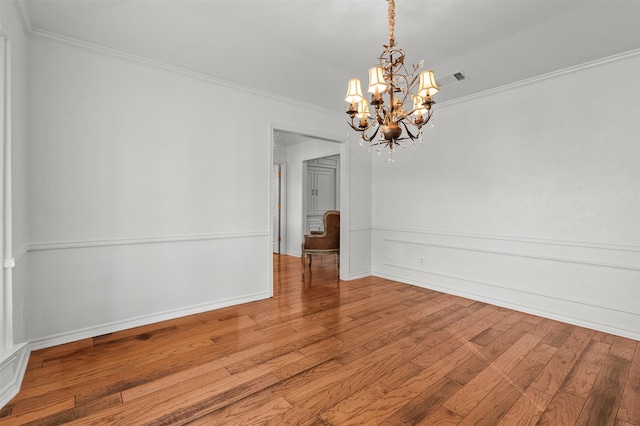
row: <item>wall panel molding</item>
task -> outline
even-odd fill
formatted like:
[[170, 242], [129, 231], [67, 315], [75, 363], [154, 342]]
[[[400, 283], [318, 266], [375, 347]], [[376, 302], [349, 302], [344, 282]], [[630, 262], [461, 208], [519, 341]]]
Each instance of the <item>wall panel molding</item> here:
[[402, 228], [374, 227], [372, 238], [372, 270], [374, 275], [506, 307], [606, 332], [636, 339], [640, 338], [640, 256], [637, 246], [580, 241], [556, 240], [496, 235], [487, 235]]
[[30, 350], [27, 344], [23, 343], [0, 352], [0, 383], [0, 407], [4, 406], [19, 392], [30, 354]]
[[[569, 297], [563, 297], [545, 292], [517, 289], [518, 292], [552, 299], [561, 300], [568, 302], [610, 310], [637, 316], [640, 321], [640, 313], [635, 312], [625, 309], [620, 309], [619, 307], [608, 304], [601, 303], [597, 304], [590, 300], [578, 297], [573, 298]], [[411, 267], [405, 265], [389, 262], [383, 262], [384, 265], [407, 270], [410, 270], [431, 275], [438, 276], [480, 285], [498, 288], [511, 291], [514, 291], [514, 288], [496, 283], [481, 281], [467, 277], [451, 274], [446, 274], [431, 270]]]
[[268, 232], [254, 232], [163, 238], [90, 242], [67, 244], [48, 244], [28, 251], [29, 273], [29, 296], [31, 303], [27, 312], [28, 340], [32, 347], [40, 348], [150, 323], [270, 297], [273, 289], [268, 276], [272, 259], [265, 254]]
[[[511, 309], [518, 311], [588, 328], [640, 341], [640, 331], [623, 326], [606, 324], [590, 319], [582, 318], [571, 315], [571, 307], [580, 304], [567, 300], [561, 300], [555, 297], [548, 297], [543, 295], [531, 294], [551, 302], [564, 302], [561, 310], [554, 311], [543, 308], [540, 304], [520, 303], [508, 297], [487, 296], [485, 293], [463, 290], [447, 285], [438, 284], [422, 279], [416, 279], [402, 274], [374, 271], [373, 276], [388, 279], [438, 291]], [[630, 314], [619, 312], [627, 317], [631, 315], [636, 323], [640, 319], [640, 315], [634, 313]]]
[[146, 315], [121, 321], [115, 321], [107, 324], [103, 324], [92, 327], [87, 327], [32, 340], [29, 343], [30, 350], [36, 350], [63, 344], [136, 327], [169, 320], [245, 303], [261, 300], [270, 297], [268, 292], [258, 293], [204, 303], [185, 307], [178, 309], [155, 313], [150, 315]]

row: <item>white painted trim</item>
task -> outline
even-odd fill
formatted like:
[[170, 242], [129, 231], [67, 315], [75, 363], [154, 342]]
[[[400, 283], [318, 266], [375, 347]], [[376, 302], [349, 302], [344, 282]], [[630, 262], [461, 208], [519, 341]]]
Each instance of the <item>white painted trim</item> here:
[[31, 350], [37, 350], [80, 340], [136, 327], [179, 318], [191, 315], [264, 299], [271, 297], [269, 291], [266, 291], [242, 296], [203, 303], [138, 317], [114, 322], [53, 335], [29, 341], [29, 346]]
[[611, 268], [635, 271], [640, 271], [640, 267], [636, 266], [628, 265], [605, 263], [586, 260], [548, 256], [536, 255], [512, 251], [492, 250], [488, 249], [456, 245], [438, 244], [397, 239], [391, 239], [383, 238], [383, 241], [387, 242], [397, 242], [407, 244], [453, 249], [486, 253], [510, 256], [522, 257], [540, 260], [553, 261], [557, 262], [581, 264], [590, 266]]
[[26, 342], [0, 352], [0, 377], [11, 379], [0, 382], [0, 407], [4, 406], [19, 392], [27, 366], [30, 353], [30, 349]]
[[29, 31], [29, 35], [37, 36], [63, 43], [72, 45], [127, 60], [151, 67], [156, 68], [194, 78], [225, 87], [230, 88], [248, 93], [252, 95], [257, 95], [265, 97], [269, 99], [287, 103], [296, 106], [339, 117], [344, 116], [340, 112], [309, 103], [262, 90], [235, 83], [212, 76], [154, 60], [102, 46], [58, 34], [35, 28]]
[[[224, 80], [211, 76], [146, 58], [66, 36], [33, 27], [25, 0], [14, 0], [23, 29], [27, 34], [42, 37], [104, 53], [173, 72], [208, 81], [213, 83], [273, 99], [289, 103], [293, 105], [312, 109], [339, 117], [344, 116], [338, 111], [334, 110], [253, 88]], [[445, 101], [440, 101], [437, 108], [443, 108], [509, 90], [566, 74], [634, 56], [640, 53], [640, 49], [635, 49], [630, 51], [617, 54], [551, 72], [469, 95]]]
[[29, 245], [28, 244], [24, 244], [21, 248], [14, 252], [13, 257], [15, 264], [18, 264], [26, 253], [27, 253], [29, 249]]
[[13, 295], [12, 268], [7, 268], [7, 258], [12, 255], [12, 193], [11, 174], [12, 118], [12, 108], [11, 71], [12, 67], [11, 44], [8, 39], [3, 39], [4, 68], [3, 73], [3, 128], [4, 132], [2, 145], [3, 157], [2, 193], [3, 247], [4, 266], [1, 292], [3, 293], [1, 299], [5, 304], [0, 310], [0, 319], [3, 324], [2, 340], [0, 342], [0, 349], [14, 344], [13, 323]]
[[601, 249], [621, 251], [636, 252], [640, 253], [640, 245], [623, 244], [602, 242], [580, 241], [570, 240], [552, 239], [518, 236], [467, 233], [454, 231], [444, 231], [415, 228], [373, 226], [373, 230], [416, 233], [421, 234], [436, 235], [454, 237], [461, 237], [478, 239], [507, 241], [539, 244], [567, 246], [592, 249]]
[[[637, 340], [640, 340], [640, 335], [637, 331], [614, 327], [604, 324], [587, 321], [539, 309], [533, 308], [529, 305], [524, 305], [493, 297], [488, 297], [484, 294], [475, 293], [464, 291], [451, 287], [446, 287], [429, 282], [419, 281], [402, 276], [374, 271], [372, 275], [378, 277], [396, 281], [412, 285], [466, 298], [531, 314], [583, 327]], [[541, 297], [549, 297], [556, 300], [560, 299], [555, 296], [552, 297], [542, 294], [530, 293]], [[456, 279], [457, 277], [440, 274], [435, 274]], [[581, 303], [569, 300], [561, 299], [566, 302], [573, 303]], [[518, 290], [506, 288], [515, 292], [522, 292]], [[477, 281], [468, 280], [471, 282], [485, 284]], [[605, 307], [597, 306], [597, 308], [606, 309]], [[412, 268], [401, 267], [404, 269], [414, 269]], [[639, 314], [631, 313], [635, 315]]]
[[438, 102], [438, 108], [442, 108], [480, 98], [485, 98], [488, 96], [510, 90], [567, 74], [576, 72], [611, 62], [625, 59], [640, 54], [640, 48], [587, 62], [533, 77], [504, 85], [465, 96], [445, 101]]
[[212, 234], [201, 234], [138, 238], [124, 239], [100, 240], [90, 240], [62, 242], [34, 243], [29, 245], [28, 251], [33, 251], [56, 250], [95, 247], [117, 246], [126, 245], [150, 244], [210, 240], [240, 238], [252, 238], [268, 236], [270, 231], [256, 231], [254, 232], [222, 233]]
[[28, 34], [34, 30], [30, 17], [30, 14], [25, 0], [14, 0], [14, 4], [22, 27], [25, 34]]
[[267, 235], [268, 236], [267, 241], [268, 252], [267, 259], [267, 287], [268, 297], [273, 297], [274, 293], [273, 268], [273, 241], [274, 237], [273, 232], [272, 214], [273, 186], [273, 146], [274, 130], [271, 123], [268, 123], [267, 128], [268, 133], [266, 140], [268, 144], [267, 150], [268, 154], [267, 175], [267, 213], [267, 222], [268, 226]]
[[346, 280], [350, 279], [351, 273], [351, 259], [350, 255], [351, 239], [351, 233], [349, 232], [351, 220], [351, 194], [350, 190], [351, 186], [351, 161], [350, 146], [348, 142], [340, 143], [340, 159], [339, 164], [340, 186], [339, 200], [340, 204], [341, 216], [340, 245], [345, 248], [339, 253], [339, 266], [340, 264], [339, 277], [340, 280]]
[[349, 229], [350, 232], [355, 232], [370, 231], [374, 229], [373, 227], [369, 226], [354, 226]]
[[372, 276], [371, 272], [369, 271], [365, 271], [361, 272], [357, 272], [350, 274], [349, 273], [348, 280], [352, 280], [369, 277]]
[[[518, 289], [494, 283], [480, 281], [457, 275], [439, 273], [431, 270], [412, 267], [384, 261], [382, 264], [388, 266], [424, 273], [476, 284], [498, 288], [519, 293], [528, 294], [541, 297], [584, 305], [619, 312], [638, 316], [640, 321], [640, 315], [639, 313], [626, 310], [610, 305], [602, 304], [603, 303], [595, 304], [591, 301], [583, 299], [577, 298], [560, 297], [556, 295], [547, 294], [542, 292]], [[480, 295], [473, 295], [480, 297]]]

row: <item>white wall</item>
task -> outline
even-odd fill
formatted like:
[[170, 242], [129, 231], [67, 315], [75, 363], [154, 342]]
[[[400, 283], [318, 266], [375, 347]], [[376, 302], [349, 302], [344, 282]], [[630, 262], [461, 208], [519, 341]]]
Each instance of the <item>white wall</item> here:
[[[271, 256], [269, 199], [271, 167], [270, 122], [294, 122], [311, 132], [329, 135], [342, 124], [341, 116], [231, 87], [85, 48], [34, 36], [30, 58], [31, 85], [29, 104], [32, 119], [29, 151], [30, 169], [29, 193], [31, 234], [29, 255], [29, 339], [36, 348], [192, 312], [267, 297], [271, 294]], [[250, 103], [257, 116], [231, 113], [235, 110], [244, 111]]]
[[435, 128], [425, 132], [425, 144], [414, 153], [399, 153], [393, 166], [382, 159], [373, 163], [373, 268], [374, 274], [514, 308], [640, 340], [640, 166], [640, 57], [637, 53], [541, 79], [436, 109]]
[[350, 237], [349, 252], [350, 268], [349, 273], [351, 278], [358, 278], [371, 275], [372, 243], [371, 237], [372, 233], [372, 163], [381, 160], [374, 151], [370, 151], [368, 147], [359, 145], [359, 136], [352, 130], [349, 143], [350, 171], [348, 184], [350, 197], [342, 203], [349, 206], [349, 216], [340, 218], [347, 221], [350, 230], [349, 239]]

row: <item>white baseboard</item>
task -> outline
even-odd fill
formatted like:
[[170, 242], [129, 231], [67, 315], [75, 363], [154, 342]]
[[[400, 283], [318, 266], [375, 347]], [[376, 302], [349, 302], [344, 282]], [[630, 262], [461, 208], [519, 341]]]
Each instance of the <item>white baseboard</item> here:
[[19, 392], [27, 365], [30, 353], [29, 347], [27, 343], [22, 343], [0, 352], [0, 408], [3, 407]]
[[261, 292], [234, 298], [224, 299], [167, 311], [114, 322], [93, 327], [89, 327], [59, 334], [44, 337], [29, 342], [29, 346], [31, 350], [36, 350], [54, 346], [123, 330], [159, 322], [222, 308], [264, 299], [271, 297], [268, 292]]
[[353, 280], [363, 278], [368, 277], [372, 275], [370, 271], [363, 271], [365, 272], [353, 273], [349, 274], [348, 278], [349, 280]]

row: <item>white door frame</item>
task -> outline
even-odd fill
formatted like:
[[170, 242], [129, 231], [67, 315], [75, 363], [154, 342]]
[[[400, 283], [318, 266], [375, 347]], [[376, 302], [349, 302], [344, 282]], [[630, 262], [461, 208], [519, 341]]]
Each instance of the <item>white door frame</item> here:
[[2, 323], [2, 330], [0, 330], [0, 354], [3, 350], [13, 347], [14, 343], [13, 328], [13, 299], [12, 274], [15, 263], [12, 252], [12, 203], [11, 180], [11, 47], [10, 42], [4, 35], [0, 29], [0, 120], [0, 133], [2, 137], [2, 147], [0, 153], [0, 160], [1, 168], [0, 179], [3, 195], [2, 199], [3, 203], [0, 213], [0, 239], [2, 246], [3, 273], [0, 279], [0, 319]]
[[[339, 274], [341, 280], [347, 280], [349, 276], [349, 204], [349, 146], [347, 141], [339, 141], [332, 137], [328, 137], [317, 134], [309, 134], [309, 132], [286, 124], [270, 122], [268, 126], [268, 134], [267, 138], [268, 148], [267, 170], [266, 175], [270, 181], [272, 173], [273, 163], [273, 153], [274, 131], [279, 130], [291, 133], [297, 133], [311, 138], [324, 140], [338, 144], [339, 148], [340, 162], [338, 171], [340, 176], [339, 203], [341, 211], [341, 233], [340, 270]], [[273, 296], [273, 262], [269, 261], [268, 266], [269, 294]], [[269, 226], [269, 236], [265, 245], [270, 260], [272, 254], [272, 244], [273, 238], [271, 226]], [[271, 214], [272, 184], [267, 185], [269, 191], [268, 198], [267, 216], [269, 225], [271, 222]], [[283, 204], [285, 209], [287, 204]]]

